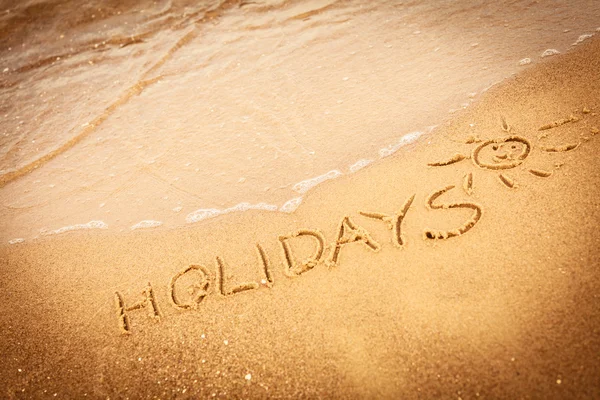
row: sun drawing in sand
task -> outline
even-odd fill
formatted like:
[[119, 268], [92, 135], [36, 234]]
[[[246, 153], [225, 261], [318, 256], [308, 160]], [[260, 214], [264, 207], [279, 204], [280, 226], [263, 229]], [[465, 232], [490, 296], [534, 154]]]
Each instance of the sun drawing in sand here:
[[[522, 136], [513, 134], [511, 126], [502, 118], [502, 129], [508, 135], [483, 141], [475, 138], [469, 139], [466, 144], [478, 143], [469, 156], [457, 152], [449, 159], [439, 162], [432, 162], [427, 165], [434, 167], [451, 165], [470, 158], [474, 165], [482, 169], [497, 172], [500, 182], [509, 188], [516, 188], [518, 185], [515, 179], [506, 172], [523, 164], [531, 154], [533, 150], [533, 146], [530, 140]], [[557, 146], [540, 146], [540, 151], [551, 153], [565, 152], [576, 149], [581, 143], [569, 143]], [[569, 122], [577, 122], [578, 118], [573, 116], [567, 119], [562, 119], [539, 128], [540, 131], [551, 129]], [[473, 173], [467, 173], [463, 181], [463, 188], [470, 196], [473, 192]], [[527, 172], [537, 177], [546, 178], [552, 176], [553, 170], [546, 170], [527, 168]], [[538, 137], [543, 138], [547, 135], [543, 134]]]

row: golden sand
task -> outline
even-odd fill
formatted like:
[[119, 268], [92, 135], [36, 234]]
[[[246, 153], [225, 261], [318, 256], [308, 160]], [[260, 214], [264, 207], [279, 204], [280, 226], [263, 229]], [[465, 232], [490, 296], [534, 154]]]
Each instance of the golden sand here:
[[[323, 184], [307, 194], [304, 203], [291, 215], [255, 211], [221, 216], [184, 229], [125, 233], [76, 232], [0, 248], [0, 351], [3, 359], [0, 377], [1, 397], [124, 398], [316, 398], [598, 398], [600, 394], [600, 253], [599, 138], [580, 139], [600, 123], [600, 39], [590, 39], [570, 53], [555, 56], [488, 91], [482, 99], [406, 151], [347, 176]], [[467, 159], [439, 163], [451, 154], [476, 154]], [[515, 138], [528, 149], [493, 147], [510, 143]], [[538, 127], [554, 124], [546, 137], [538, 138]], [[570, 114], [577, 115], [578, 122], [553, 124]]]

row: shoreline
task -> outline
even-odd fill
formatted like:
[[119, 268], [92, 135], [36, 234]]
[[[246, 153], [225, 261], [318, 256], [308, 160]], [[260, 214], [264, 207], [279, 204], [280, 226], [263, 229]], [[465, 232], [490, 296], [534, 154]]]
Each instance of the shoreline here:
[[[63, 231], [101, 220], [111, 231], [147, 227], [184, 226], [183, 218], [204, 209], [206, 216], [254, 207], [292, 211], [302, 199], [295, 187], [299, 185], [301, 192], [329, 171], [334, 174], [352, 172], [369, 163], [392, 153], [402, 141], [395, 132], [411, 132], [430, 123], [446, 120], [446, 106], [460, 110], [480, 97], [490, 83], [523, 69], [517, 66], [519, 58], [525, 56], [532, 61], [527, 68], [547, 59], [547, 55], [556, 56], [556, 48], [565, 54], [594, 31], [583, 16], [579, 34], [568, 24], [564, 25], [553, 15], [545, 15], [545, 7], [535, 7], [535, 26], [546, 17], [545, 23], [555, 35], [549, 45], [549, 35], [536, 36], [529, 45], [523, 45], [521, 39], [527, 30], [517, 22], [513, 31], [509, 23], [488, 26], [492, 31], [481, 32], [477, 41], [462, 36], [457, 48], [461, 50], [462, 57], [457, 59], [453, 49], [445, 41], [447, 26], [432, 24], [431, 16], [419, 7], [394, 10], [395, 18], [386, 19], [395, 29], [374, 32], [359, 3], [331, 7], [322, 15], [311, 15], [312, 21], [327, 20], [327, 16], [346, 15], [361, 22], [355, 22], [367, 33], [373, 33], [369, 43], [346, 38], [348, 46], [340, 46], [340, 54], [329, 65], [321, 62], [323, 51], [329, 52], [326, 47], [312, 46], [312, 35], [303, 36], [304, 28], [300, 22], [283, 23], [279, 18], [298, 11], [306, 6], [277, 5], [274, 17], [287, 32], [286, 37], [302, 36], [307, 41], [303, 47], [294, 42], [284, 48], [289, 50], [311, 48], [307, 55], [312, 62], [309, 68], [292, 57], [288, 59], [289, 69], [283, 68], [274, 75], [287, 76], [287, 71], [312, 71], [303, 75], [301, 81], [309, 85], [317, 75], [327, 83], [305, 87], [289, 77], [273, 83], [273, 92], [261, 97], [262, 85], [247, 88], [229, 98], [229, 89], [224, 99], [210, 97], [211, 88], [205, 93], [176, 92], [194, 104], [213, 103], [193, 127], [195, 136], [207, 141], [226, 124], [234, 125], [223, 132], [224, 137], [238, 130], [249, 134], [233, 140], [237, 146], [230, 155], [235, 161], [233, 165], [219, 164], [220, 160], [228, 157], [228, 153], [221, 150], [221, 143], [210, 143], [215, 151], [188, 153], [188, 149], [205, 145], [202, 141], [173, 147], [175, 153], [167, 156], [152, 150], [161, 143], [146, 143], [144, 135], [151, 137], [176, 122], [178, 128], [187, 132], [191, 127], [180, 122], [188, 116], [175, 112], [160, 118], [144, 113], [149, 104], [157, 104], [158, 109], [171, 109], [171, 103], [161, 103], [166, 85], [178, 87], [211, 85], [211, 79], [195, 80], [196, 68], [210, 70], [210, 64], [198, 66], [198, 59], [191, 57], [207, 45], [217, 54], [226, 47], [219, 45], [220, 37], [230, 37], [214, 25], [202, 24], [203, 34], [196, 37], [195, 30], [171, 35], [164, 31], [155, 41], [133, 40], [114, 57], [132, 57], [145, 51], [161, 55], [160, 61], [152, 57], [149, 69], [132, 71], [121, 84], [133, 88], [105, 105], [115, 113], [109, 124], [99, 125], [93, 139], [84, 139], [76, 151], [69, 152], [51, 162], [45, 172], [37, 170], [4, 188], [2, 219], [6, 221], [8, 235], [1, 240], [7, 242], [22, 239], [29, 240], [45, 227], [49, 231]], [[406, 69], [404, 59], [410, 59], [413, 49], [424, 56], [420, 61], [424, 67], [449, 60], [450, 71], [460, 66], [472, 70], [474, 83], [466, 85], [469, 80], [458, 73], [450, 73], [436, 85], [431, 83], [441, 75], [437, 68], [423, 69], [423, 76], [415, 75], [415, 64]], [[250, 16], [264, 22], [272, 17], [259, 7], [245, 5], [238, 10], [228, 3], [214, 12], [207, 10], [209, 17], [225, 24], [241, 16]], [[14, 156], [16, 161], [26, 159], [27, 151], [21, 152], [20, 147], [36, 147], [41, 138], [27, 136], [22, 129], [24, 136], [15, 143], [11, 137], [4, 162]], [[232, 87], [245, 82], [251, 73], [268, 80], [260, 70], [249, 69], [245, 72], [232, 72], [231, 78], [213, 89]], [[38, 116], [16, 116], [14, 121], [5, 114], [5, 136], [12, 135], [11, 124], [17, 124], [14, 129], [25, 128]], [[68, 122], [78, 129], [96, 129], [95, 121], [104, 114], [95, 119], [77, 108], [81, 113]], [[146, 89], [129, 81], [137, 76], [146, 79], [150, 72], [165, 79]], [[228, 109], [226, 105], [246, 99], [249, 92], [260, 97], [261, 104], [254, 108], [254, 100], [240, 109]], [[93, 59], [83, 73], [101, 73], [105, 67], [116, 71], [122, 64], [97, 66], [99, 60]], [[448, 79], [454, 80], [453, 89], [433, 103], [425, 101], [448, 84]], [[473, 17], [486, 12], [487, 7], [475, 6], [457, 10]], [[271, 42], [269, 35], [261, 36], [259, 29], [256, 43], [280, 47], [281, 41]], [[68, 66], [71, 61], [64, 57], [47, 67], [53, 71]], [[337, 148], [343, 149], [349, 143], [362, 143], [346, 150], [357, 157], [345, 157]], [[247, 57], [264, 56], [261, 45], [248, 51]], [[371, 106], [372, 120], [355, 117]], [[12, 82], [20, 77], [7, 67], [5, 78]], [[116, 154], [130, 138], [135, 145], [126, 152]], [[410, 45], [407, 49], [394, 35], [410, 37]], [[118, 168], [110, 174], [97, 166], [105, 163]], [[139, 125], [134, 121], [139, 113], [150, 122]], [[492, 46], [489, 38], [498, 34], [504, 39]], [[560, 5], [560, 12], [569, 16], [572, 8]], [[334, 139], [326, 146], [314, 147], [330, 136]], [[409, 75], [408, 80], [394, 79], [400, 71]], [[122, 104], [124, 109], [117, 113], [111, 104]], [[361, 91], [361, 87], [378, 88], [379, 92]], [[220, 61], [224, 66], [233, 61], [224, 56]], [[44, 130], [62, 132], [63, 128], [54, 126]], [[374, 131], [385, 133], [375, 138], [368, 139]], [[120, 132], [139, 132], [139, 137], [131, 138], [129, 134]], [[472, 26], [468, 18], [457, 26]], [[101, 48], [111, 55], [112, 44]], [[350, 66], [348, 70], [336, 68], [339, 63]], [[385, 13], [390, 4], [382, 4], [380, 12]], [[389, 69], [389, 60], [396, 60], [397, 66]], [[306, 134], [306, 130], [316, 132], [315, 127], [324, 134]], [[512, 4], [512, 13], [521, 8], [520, 4]], [[133, 92], [136, 99], [130, 103], [122, 99], [131, 97]], [[90, 109], [99, 106], [101, 102], [93, 102], [88, 105]], [[276, 134], [270, 135], [263, 127], [271, 127]], [[204, 18], [202, 9], [193, 14]], [[222, 116], [213, 121], [215, 111]], [[414, 30], [421, 23], [427, 28]], [[303, 96], [309, 97], [309, 103], [303, 102]], [[217, 62], [212, 68], [220, 68], [221, 64]], [[589, 6], [588, 11], [593, 13], [595, 7]], [[377, 142], [369, 151], [362, 151]], [[352, 50], [346, 55], [342, 48]], [[185, 135], [172, 138], [184, 140]], [[183, 74], [178, 76], [180, 63]], [[389, 112], [377, 112], [379, 107]], [[332, 159], [328, 154], [338, 152]], [[343, 26], [355, 24], [345, 21]], [[320, 158], [312, 159], [315, 152]], [[209, 52], [201, 57], [214, 55]], [[419, 80], [419, 85], [410, 84]], [[208, 168], [218, 164], [219, 168]]]
[[[321, 175], [292, 184], [288, 184], [299, 196], [291, 198], [279, 206], [262, 202], [253, 204], [246, 202], [242, 202], [226, 209], [204, 208], [189, 212], [184, 218], [186, 224], [182, 225], [170, 226], [169, 229], [183, 229], [190, 224], [198, 223], [203, 220], [237, 212], [244, 212], [250, 210], [272, 211], [284, 213], [293, 213], [302, 202], [305, 194], [315, 187], [329, 180], [335, 179], [345, 175], [351, 175], [372, 164], [392, 155], [413, 144], [421, 138], [433, 133], [435, 126], [430, 126], [422, 132], [418, 131], [405, 134], [393, 143], [382, 148], [378, 151], [379, 159], [372, 159], [362, 158], [347, 167], [347, 172], [342, 172], [338, 169], [330, 171]], [[109, 225], [100, 220], [92, 220], [92, 221], [59, 227], [54, 229], [45, 227], [39, 228], [39, 234], [31, 238], [17, 237], [7, 241], [9, 245], [18, 244], [37, 240], [41, 238], [74, 231], [84, 231], [94, 229], [108, 229]], [[156, 228], [163, 225], [163, 221], [145, 219], [133, 224], [129, 230], [148, 229]], [[128, 232], [124, 227], [110, 233], [123, 233]], [[172, 210], [178, 214], [181, 210], [181, 206]]]

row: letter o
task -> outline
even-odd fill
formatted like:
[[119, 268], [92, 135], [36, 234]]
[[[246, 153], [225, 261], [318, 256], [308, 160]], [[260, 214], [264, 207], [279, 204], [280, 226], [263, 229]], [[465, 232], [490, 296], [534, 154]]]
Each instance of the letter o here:
[[[201, 301], [208, 295], [208, 289], [210, 285], [210, 275], [207, 269], [201, 265], [190, 265], [178, 273], [171, 279], [169, 287], [169, 297], [173, 306], [178, 309], [185, 310], [196, 308]], [[199, 283], [190, 286], [192, 298], [190, 302], [186, 303], [182, 303], [177, 297], [175, 293], [175, 285], [179, 278], [192, 271], [199, 271], [203, 276]], [[192, 292], [197, 289], [197, 294]]]

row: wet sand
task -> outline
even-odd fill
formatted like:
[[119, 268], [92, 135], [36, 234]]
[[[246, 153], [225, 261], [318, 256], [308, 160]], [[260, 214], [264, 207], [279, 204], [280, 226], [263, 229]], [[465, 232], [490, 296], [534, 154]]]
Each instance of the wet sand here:
[[600, 397], [600, 339], [599, 200], [600, 102], [600, 40], [592, 38], [569, 53], [546, 60], [489, 90], [472, 106], [408, 148], [352, 175], [324, 183], [307, 193], [301, 206], [292, 215], [255, 211], [221, 216], [181, 229], [124, 233], [76, 232], [0, 248], [0, 353], [4, 356], [0, 377], [3, 397], [112, 398], [268, 398], [336, 397], [341, 398], [592, 398]]

